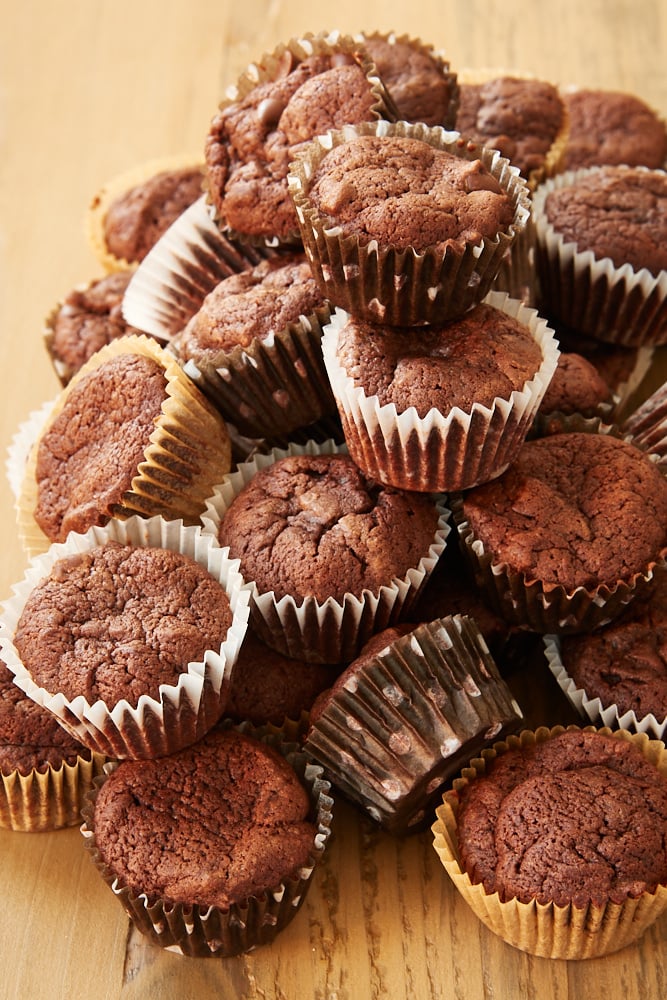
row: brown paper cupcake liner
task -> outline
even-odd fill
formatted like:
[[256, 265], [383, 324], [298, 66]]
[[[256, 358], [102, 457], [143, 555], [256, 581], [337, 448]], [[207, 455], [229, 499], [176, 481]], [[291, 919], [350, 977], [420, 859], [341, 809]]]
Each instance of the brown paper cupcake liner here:
[[[289, 187], [296, 208], [304, 246], [323, 294], [334, 304], [370, 322], [383, 322], [390, 325], [409, 326], [441, 322], [460, 316], [485, 296], [492, 286], [505, 255], [529, 220], [529, 195], [526, 183], [515, 168], [495, 151], [464, 141], [458, 132], [447, 132], [438, 127], [430, 128], [422, 124], [380, 121], [331, 131], [307, 144], [290, 166]], [[364, 244], [355, 235], [345, 236], [339, 227], [328, 228], [309, 198], [309, 185], [315, 171], [329, 150], [355, 137], [371, 135], [415, 138], [467, 160], [480, 159], [514, 204], [514, 218], [507, 230], [477, 244], [467, 243], [462, 252], [448, 250], [444, 254], [432, 248], [397, 250], [372, 240]]]
[[104, 228], [106, 214], [114, 200], [139, 185], [162, 172], [203, 165], [203, 158], [201, 152], [196, 154], [183, 153], [154, 159], [137, 165], [109, 179], [96, 193], [89, 204], [84, 221], [86, 240], [106, 273], [136, 267], [136, 263], [115, 256], [109, 249], [106, 243]]
[[623, 729], [630, 732], [643, 733], [650, 738], [664, 741], [667, 733], [667, 718], [659, 719], [652, 713], [640, 717], [632, 710], [621, 712], [616, 704], [604, 705], [599, 697], [589, 695], [585, 689], [578, 687], [562, 662], [560, 637], [556, 635], [545, 635], [543, 639], [547, 664], [559, 686], [576, 712], [584, 719], [595, 725], [602, 725], [612, 729]]
[[162, 340], [168, 341], [183, 328], [199, 309], [206, 295], [225, 278], [255, 266], [268, 257], [275, 256], [276, 251], [243, 242], [230, 236], [213, 220], [211, 208], [203, 195], [177, 219], [136, 268], [123, 299], [123, 314], [127, 323]]
[[417, 830], [431, 816], [434, 799], [445, 782], [459, 772], [462, 766], [491, 740], [518, 727], [523, 714], [500, 675], [474, 620], [458, 615], [422, 624], [384, 649], [338, 690], [309, 730], [303, 749], [323, 766], [332, 783], [390, 832], [404, 835]]
[[[94, 864], [136, 927], [156, 945], [182, 955], [198, 957], [231, 957], [270, 943], [293, 919], [309, 891], [313, 875], [321, 861], [331, 833], [333, 800], [330, 795], [330, 783], [322, 777], [322, 768], [313, 764], [299, 748], [274, 734], [265, 734], [261, 739], [282, 753], [300, 778], [309, 795], [312, 815], [317, 831], [307, 866], [275, 886], [225, 910], [215, 906], [185, 905], [136, 893], [122, 884], [103, 863], [95, 842], [94, 811], [96, 797], [102, 782], [99, 778], [83, 810], [84, 822], [81, 829], [86, 847]], [[248, 727], [238, 726], [239, 731], [248, 732]], [[107, 766], [107, 774], [113, 768], [113, 764]]]
[[[632, 599], [648, 592], [656, 569], [667, 565], [667, 546], [640, 572], [636, 572], [627, 580], [619, 580], [613, 585], [602, 584], [592, 589], [581, 587], [569, 590], [559, 585], [544, 584], [540, 581], [527, 579], [524, 574], [512, 570], [506, 563], [494, 561], [493, 555], [485, 550], [482, 540], [476, 537], [465, 517], [462, 494], [449, 496], [449, 503], [464, 555], [477, 585], [495, 612], [511, 624], [520, 628], [546, 634], [590, 631], [611, 621], [620, 614]], [[618, 428], [604, 424], [596, 418], [588, 419], [573, 415], [563, 420], [563, 430], [623, 436]]]
[[[204, 506], [214, 486], [231, 467], [231, 442], [223, 418], [185, 374], [173, 356], [152, 339], [145, 336], [126, 336], [113, 341], [95, 354], [73, 378], [57, 398], [41, 431], [45, 432], [61, 411], [70, 393], [86, 375], [111, 358], [129, 352], [153, 359], [164, 369], [167, 395], [162, 405], [162, 414], [147, 442], [144, 461], [140, 463], [129, 490], [124, 493], [121, 502], [110, 507], [110, 516], [123, 519], [138, 514], [147, 517], [158, 515], [197, 524]], [[29, 555], [39, 554], [48, 548], [49, 540], [34, 520], [38, 494], [35, 471], [39, 433], [23, 469], [23, 477], [17, 508], [19, 535]]]
[[[331, 663], [349, 662], [373, 634], [387, 627], [406, 615], [420, 593], [444, 549], [449, 531], [449, 512], [442, 497], [436, 497], [433, 501], [439, 514], [438, 525], [431, 546], [417, 565], [409, 570], [404, 577], [390, 580], [376, 592], [365, 589], [360, 597], [347, 593], [342, 602], [330, 598], [322, 604], [311, 596], [299, 601], [288, 594], [277, 600], [273, 592], [260, 593], [254, 581], [247, 581], [251, 588], [250, 614], [253, 629], [261, 640], [284, 655], [310, 662]], [[220, 522], [236, 496], [258, 471], [289, 455], [347, 453], [347, 448], [332, 441], [319, 442], [311, 441], [304, 444], [291, 443], [286, 449], [273, 448], [270, 453], [258, 453], [227, 476], [212, 494], [202, 519], [203, 531], [217, 539]]]
[[[374, 62], [360, 45], [358, 38], [334, 30], [330, 32], [306, 33], [301, 37], [294, 37], [279, 45], [271, 52], [263, 54], [259, 60], [250, 64], [238, 79], [236, 85], [229, 88], [225, 98], [218, 106], [218, 111], [222, 111], [231, 105], [243, 99], [259, 85], [269, 83], [284, 76], [286, 60], [300, 62], [314, 55], [323, 55], [343, 53], [352, 55], [365, 72], [374, 100], [371, 110], [374, 119], [396, 120], [397, 114], [395, 105], [378, 74]], [[264, 246], [280, 247], [300, 245], [301, 239], [298, 226], [288, 236], [281, 238], [277, 235], [262, 237], [240, 232], [227, 224], [215, 206], [209, 183], [205, 181], [205, 192], [215, 220], [231, 237]]]
[[80, 756], [74, 764], [64, 762], [58, 767], [49, 765], [43, 770], [34, 769], [25, 775], [18, 770], [1, 774], [2, 786], [0, 793], [0, 827], [18, 832], [45, 832], [78, 825], [81, 821], [81, 811], [94, 778], [101, 773], [106, 757], [93, 753], [90, 760]]
[[628, 264], [616, 268], [610, 258], [596, 258], [592, 251], [578, 251], [576, 243], [566, 242], [547, 219], [545, 212], [545, 202], [550, 192], [567, 186], [601, 168], [584, 168], [576, 171], [569, 171], [545, 181], [533, 195], [533, 215], [536, 233], [536, 264], [539, 287], [539, 304], [549, 316], [571, 328], [598, 340], [627, 347], [658, 346], [667, 343], [667, 270], [654, 275], [645, 268], [636, 271]]
[[[218, 546], [196, 526], [185, 526], [179, 521], [167, 521], [160, 517], [147, 519], [135, 517], [124, 521], [112, 521], [104, 528], [92, 528], [85, 534], [70, 533], [66, 542], [52, 545], [46, 552], [32, 560], [22, 581], [14, 585], [12, 597], [3, 604], [0, 626], [0, 655], [13, 675], [15, 682], [27, 696], [53, 713], [63, 727], [86, 747], [112, 758], [151, 758], [171, 753], [198, 740], [217, 723], [227, 704], [230, 673], [238, 655], [248, 622], [250, 590], [238, 574], [238, 561], [229, 559], [226, 551]], [[143, 694], [135, 707], [124, 699], [112, 706], [100, 700], [90, 704], [83, 695], [70, 700], [60, 692], [50, 692], [36, 684], [21, 660], [13, 641], [22, 610], [33, 588], [46, 577], [58, 560], [72, 554], [90, 551], [110, 540], [130, 545], [159, 547], [190, 555], [223, 585], [229, 598], [233, 617], [226, 637], [219, 650], [207, 650], [203, 660], [185, 665], [176, 685], [160, 685], [158, 698]]]
[[376, 395], [368, 396], [339, 363], [337, 356], [338, 333], [347, 320], [347, 313], [338, 309], [324, 330], [322, 346], [325, 364], [340, 413], [345, 437], [351, 456], [364, 472], [384, 483], [398, 488], [426, 492], [442, 492], [465, 489], [494, 478], [507, 468], [516, 455], [533, 423], [535, 415], [556, 367], [559, 353], [553, 331], [537, 313], [503, 293], [490, 292], [484, 301], [516, 319], [529, 328], [542, 353], [542, 363], [533, 377], [507, 398], [496, 397], [491, 407], [476, 403], [468, 413], [455, 406], [446, 416], [434, 407], [422, 419], [413, 406], [399, 413], [393, 403], [381, 405]]
[[[436, 821], [433, 826], [434, 848], [456, 888], [480, 920], [492, 931], [512, 946], [528, 953], [548, 958], [571, 960], [598, 957], [615, 952], [637, 940], [667, 907], [667, 886], [659, 885], [654, 892], [645, 892], [636, 898], [629, 898], [621, 904], [589, 905], [585, 907], [521, 902], [515, 899], [502, 902], [497, 893], [488, 894], [481, 884], [474, 884], [461, 866], [457, 835], [458, 794], [463, 786], [485, 772], [487, 762], [504, 750], [550, 739], [564, 731], [564, 727], [558, 726], [551, 729], [541, 728], [533, 732], [525, 731], [518, 737], [511, 736], [491, 749], [483, 750], [480, 758], [474, 759], [454, 783], [452, 790], [445, 793], [442, 804], [436, 811]], [[632, 742], [639, 746], [643, 755], [667, 776], [667, 752], [662, 741], [648, 739], [645, 735], [601, 729], [601, 733]]]

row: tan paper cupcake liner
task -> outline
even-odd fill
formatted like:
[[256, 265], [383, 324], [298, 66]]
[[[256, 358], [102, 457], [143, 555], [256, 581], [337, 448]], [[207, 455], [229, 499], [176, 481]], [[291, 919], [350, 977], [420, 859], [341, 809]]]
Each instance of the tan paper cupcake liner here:
[[446, 416], [434, 406], [422, 419], [413, 406], [399, 413], [394, 403], [380, 405], [377, 396], [368, 396], [340, 364], [337, 357], [338, 334], [348, 319], [347, 313], [338, 309], [324, 330], [322, 345], [325, 365], [338, 406], [350, 455], [365, 473], [386, 484], [403, 489], [425, 492], [441, 492], [466, 489], [491, 479], [503, 472], [515, 457], [533, 423], [535, 415], [557, 365], [559, 350], [553, 331], [536, 312], [504, 293], [492, 292], [485, 297], [486, 302], [527, 326], [542, 352], [542, 362], [534, 376], [507, 398], [496, 397], [491, 407], [476, 403], [468, 413], [455, 406]]
[[[0, 655], [14, 676], [15, 682], [27, 696], [53, 713], [63, 727], [86, 747], [112, 758], [149, 758], [169, 754], [200, 739], [218, 720], [223, 713], [228, 699], [230, 673], [238, 655], [248, 623], [250, 590], [238, 573], [238, 561], [234, 560], [197, 526], [184, 526], [180, 521], [167, 521], [160, 517], [150, 518], [133, 517], [125, 521], [112, 521], [104, 528], [92, 528], [85, 534], [70, 533], [66, 542], [52, 545], [49, 550], [31, 561], [23, 580], [15, 585], [13, 597], [3, 603], [0, 627]], [[190, 555], [223, 585], [230, 601], [233, 618], [226, 637], [219, 649], [207, 651], [203, 660], [187, 664], [175, 685], [160, 685], [158, 698], [142, 694], [135, 707], [123, 699], [113, 706], [99, 700], [91, 704], [82, 696], [69, 700], [61, 693], [48, 691], [36, 684], [23, 664], [13, 641], [20, 616], [32, 589], [48, 575], [56, 561], [71, 554], [90, 551], [109, 540], [145, 547], [158, 547]]]
[[[170, 951], [188, 956], [225, 958], [240, 954], [271, 942], [293, 919], [309, 891], [313, 875], [321, 861], [331, 833], [333, 800], [329, 794], [331, 784], [322, 777], [322, 768], [312, 763], [295, 745], [268, 733], [260, 738], [283, 753], [309, 793], [312, 814], [317, 830], [308, 864], [290, 877], [263, 893], [250, 897], [242, 903], [232, 905], [226, 910], [213, 906], [175, 904], [136, 893], [124, 886], [102, 862], [95, 840], [94, 819], [95, 798], [102, 781], [98, 781], [83, 810], [84, 822], [81, 829], [85, 845], [96, 867], [137, 928], [157, 945]], [[247, 732], [247, 727], [240, 726], [238, 731]], [[114, 764], [107, 766], [107, 774], [113, 768]]]
[[[482, 540], [476, 537], [465, 517], [462, 494], [448, 497], [453, 518], [462, 546], [462, 551], [473, 574], [476, 583], [495, 612], [511, 624], [540, 633], [565, 633], [590, 631], [611, 621], [620, 614], [632, 599], [648, 592], [656, 569], [667, 565], [667, 546], [663, 547], [642, 571], [633, 573], [629, 580], [619, 580], [612, 585], [602, 584], [592, 589], [581, 587], [569, 590], [561, 586], [527, 579], [524, 574], [513, 571], [506, 563], [494, 561], [493, 555], [485, 550]], [[564, 418], [561, 430], [624, 436], [618, 428], [604, 424], [598, 419], [571, 415]], [[648, 455], [652, 460], [657, 462], [657, 455]]]
[[[376, 67], [369, 55], [360, 46], [357, 38], [335, 30], [330, 32], [306, 33], [301, 37], [294, 37], [279, 45], [271, 52], [263, 54], [259, 60], [250, 64], [240, 76], [235, 85], [227, 89], [226, 97], [218, 106], [219, 112], [243, 99], [259, 85], [269, 83], [285, 75], [286, 60], [300, 62], [314, 55], [345, 53], [353, 55], [365, 73], [374, 99], [371, 111], [374, 119], [396, 120], [397, 114], [395, 105], [378, 74]], [[262, 237], [242, 233], [229, 226], [226, 219], [222, 217], [216, 207], [207, 182], [205, 182], [206, 198], [212, 209], [214, 219], [233, 238], [239, 238], [250, 243], [275, 247], [300, 245], [301, 239], [298, 226], [287, 236], [282, 238], [276, 235]]]
[[519, 727], [522, 712], [500, 675], [474, 620], [458, 615], [422, 624], [381, 651], [335, 694], [309, 730], [303, 749], [322, 765], [331, 782], [391, 833], [407, 834], [421, 827], [432, 811], [434, 799], [442, 785], [490, 741]]
[[628, 347], [657, 346], [667, 343], [667, 270], [654, 275], [645, 268], [634, 270], [629, 263], [617, 268], [609, 258], [596, 258], [592, 251], [578, 251], [576, 243], [566, 242], [546, 218], [545, 201], [551, 191], [559, 190], [600, 169], [596, 167], [567, 172], [545, 181], [533, 195], [533, 215], [536, 232], [536, 264], [538, 276], [540, 305], [549, 316], [586, 335], [601, 341]]
[[[475, 759], [455, 782], [452, 790], [445, 793], [442, 804], [436, 811], [436, 821], [432, 828], [435, 850], [457, 889], [476, 915], [490, 930], [518, 949], [543, 957], [568, 960], [599, 957], [616, 951], [637, 940], [667, 907], [667, 886], [659, 885], [654, 892], [645, 892], [620, 904], [590, 905], [583, 907], [520, 902], [514, 898], [502, 903], [497, 893], [488, 894], [481, 884], [473, 884], [461, 865], [457, 835], [458, 794], [463, 786], [485, 772], [487, 762], [504, 750], [550, 739], [564, 731], [562, 725], [552, 729], [540, 728], [534, 732], [526, 731], [519, 737], [511, 737], [491, 749], [482, 751], [482, 757]], [[645, 735], [601, 729], [601, 733], [632, 742], [639, 746], [645, 758], [655, 765], [663, 775], [667, 775], [667, 752], [662, 741], [648, 739]]]
[[578, 687], [562, 662], [560, 638], [556, 635], [545, 635], [543, 639], [548, 667], [563, 692], [572, 706], [582, 718], [596, 725], [603, 725], [612, 729], [623, 729], [630, 732], [643, 733], [650, 738], [664, 741], [667, 734], [667, 718], [659, 719], [652, 713], [639, 717], [633, 709], [622, 713], [616, 704], [604, 705], [599, 697], [592, 697], [582, 688]]
[[91, 200], [84, 218], [84, 228], [87, 241], [97, 259], [107, 273], [136, 267], [136, 263], [115, 256], [107, 246], [104, 229], [106, 214], [115, 199], [162, 172], [203, 165], [203, 155], [199, 153], [183, 153], [153, 159], [136, 165], [109, 179], [96, 193]]
[[81, 821], [81, 811], [88, 793], [92, 787], [94, 778], [101, 773], [106, 757], [93, 753], [89, 761], [80, 756], [74, 765], [64, 761], [60, 767], [47, 766], [44, 772], [35, 769], [24, 775], [17, 770], [1, 775], [2, 787], [0, 794], [0, 827], [18, 832], [45, 832], [78, 825]]
[[[288, 594], [277, 601], [273, 592], [260, 593], [255, 583], [249, 580], [252, 591], [250, 610], [252, 627], [261, 640], [284, 655], [309, 662], [332, 663], [350, 662], [372, 635], [394, 623], [400, 615], [405, 615], [416, 600], [444, 549], [449, 531], [449, 512], [442, 498], [435, 498], [434, 503], [439, 514], [438, 525], [431, 545], [417, 565], [409, 570], [402, 579], [394, 578], [376, 592], [365, 589], [360, 597], [348, 593], [341, 602], [331, 598], [322, 603], [311, 597], [298, 601]], [[292, 443], [285, 449], [273, 448], [270, 453], [255, 455], [217, 486], [202, 517], [203, 530], [217, 540], [220, 522], [236, 496], [258, 471], [289, 455], [347, 453], [347, 448], [330, 440], [323, 442]]]
[[[204, 505], [214, 486], [231, 467], [231, 443], [224, 419], [184, 373], [174, 357], [149, 336], [126, 336], [113, 341], [95, 354], [80, 370], [58, 396], [40, 433], [45, 433], [62, 410], [70, 393], [84, 377], [105, 362], [124, 353], [134, 353], [154, 360], [164, 369], [167, 395], [162, 405], [162, 414], [147, 442], [144, 461], [140, 463], [129, 490], [124, 493], [121, 502], [110, 507], [110, 516], [123, 519], [137, 514], [147, 517], [158, 515], [197, 524]], [[32, 448], [25, 466], [17, 509], [19, 533], [24, 547], [31, 556], [46, 551], [50, 541], [34, 520], [38, 492], [35, 469], [40, 434]]]
[[[437, 323], [460, 316], [484, 297], [493, 285], [505, 255], [527, 224], [530, 212], [527, 184], [514, 167], [496, 151], [463, 141], [459, 133], [415, 123], [379, 121], [330, 131], [308, 143], [290, 166], [289, 189], [296, 207], [304, 246], [323, 294], [334, 304], [365, 320], [403, 326]], [[506, 230], [477, 244], [467, 243], [463, 252], [407, 249], [399, 250], [379, 245], [376, 239], [364, 244], [355, 235], [345, 236], [339, 227], [328, 228], [309, 198], [309, 182], [329, 150], [355, 137], [371, 135], [415, 138], [462, 158], [481, 161], [511, 199], [514, 207], [513, 221]]]
[[199, 309], [206, 295], [224, 279], [258, 264], [264, 259], [275, 255], [275, 251], [232, 238], [213, 220], [211, 207], [203, 195], [179, 217], [153, 247], [137, 267], [127, 287], [122, 306], [124, 319], [133, 326], [165, 341], [181, 330]]

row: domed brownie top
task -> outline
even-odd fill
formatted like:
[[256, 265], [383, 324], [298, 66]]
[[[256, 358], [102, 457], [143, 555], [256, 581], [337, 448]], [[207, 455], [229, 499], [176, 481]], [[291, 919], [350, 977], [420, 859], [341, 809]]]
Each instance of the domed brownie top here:
[[578, 252], [591, 251], [597, 259], [609, 257], [617, 268], [627, 263], [636, 270], [645, 268], [654, 275], [667, 268], [667, 172], [636, 167], [603, 166], [594, 168], [547, 195], [544, 208], [547, 219], [564, 241], [576, 243]]
[[133, 271], [123, 270], [106, 275], [84, 287], [71, 290], [52, 318], [48, 348], [54, 361], [59, 363], [63, 381], [68, 381], [96, 351], [118, 337], [141, 332], [126, 323], [122, 314], [122, 301]]
[[107, 248], [116, 258], [133, 263], [141, 261], [173, 222], [203, 194], [203, 169], [199, 165], [175, 170], [162, 171], [120, 195], [112, 202], [106, 212], [103, 225]]
[[20, 774], [27, 775], [34, 769], [43, 772], [50, 766], [57, 769], [64, 763], [74, 765], [80, 757], [88, 761], [92, 754], [61, 726], [54, 715], [31, 699], [14, 683], [12, 673], [0, 663], [0, 772], [6, 775], [18, 770]]
[[499, 754], [489, 765], [486, 774], [471, 781], [462, 791], [457, 821], [457, 832], [462, 865], [474, 883], [482, 883], [488, 893], [498, 892], [502, 900], [515, 899], [581, 907], [592, 904], [620, 903], [667, 881], [667, 781], [632, 743], [594, 732], [568, 731], [545, 742]]
[[654, 110], [636, 95], [619, 91], [579, 88], [562, 95], [568, 112], [569, 130], [564, 166], [567, 170], [607, 164], [643, 165], [652, 168], [661, 168], [667, 158], [667, 127]]
[[459, 104], [455, 127], [467, 138], [473, 139], [482, 145], [496, 149], [518, 167], [525, 178], [543, 167], [546, 156], [563, 126], [565, 118], [564, 104], [557, 87], [545, 81], [505, 76], [501, 76], [482, 83], [459, 83]]
[[130, 487], [144, 456], [166, 395], [166, 378], [162, 368], [155, 360], [129, 353], [116, 356], [84, 375], [69, 393], [60, 412], [38, 442], [36, 473], [38, 496], [34, 518], [50, 541], [63, 541], [70, 531], [84, 532], [92, 525], [103, 525], [108, 521], [113, 507]]
[[589, 634], [561, 637], [561, 660], [567, 672], [578, 687], [584, 690], [590, 699], [598, 697], [604, 707], [615, 705], [621, 715], [628, 711], [634, 711], [639, 719], [651, 713], [659, 720], [667, 718], [667, 576], [663, 573], [656, 575], [656, 581], [646, 598], [635, 598], [624, 613], [612, 623]]
[[276, 79], [258, 84], [244, 96], [222, 108], [211, 122], [206, 143], [207, 186], [213, 204], [230, 227], [249, 235], [287, 238], [298, 230], [295, 212], [287, 187], [288, 166], [302, 144], [317, 135], [344, 124], [370, 121], [377, 117], [373, 110], [377, 100], [365, 71], [350, 54], [343, 52], [314, 55], [300, 61], [287, 49], [283, 54], [281, 71]]
[[613, 397], [612, 391], [595, 366], [582, 355], [572, 352], [560, 352], [556, 369], [543, 397], [539, 412], [546, 413], [557, 411], [567, 414], [579, 413], [585, 415], [594, 415], [601, 404], [610, 403]]
[[572, 589], [579, 587], [613, 586], [620, 580], [628, 580], [658, 559], [667, 541], [667, 480], [645, 453], [627, 442], [607, 434], [562, 433], [524, 443], [514, 463], [495, 480], [469, 490], [463, 499], [463, 513], [472, 531], [496, 562], [504, 563], [528, 579]]
[[349, 377], [369, 396], [377, 396], [380, 404], [394, 403], [400, 413], [413, 405], [421, 418], [434, 408], [445, 414], [456, 406], [469, 413], [475, 403], [490, 407], [498, 396], [508, 400], [513, 391], [522, 389], [526, 381], [534, 377], [542, 362], [542, 351], [528, 328], [497, 308], [481, 303], [459, 319], [445, 325], [409, 329], [372, 324], [350, 316], [338, 335], [337, 358]]
[[240, 571], [245, 579], [254, 581], [260, 592], [274, 592], [277, 600], [288, 594], [297, 599], [309, 596], [322, 603], [330, 597], [340, 602], [347, 593], [360, 597], [364, 589], [376, 591], [418, 564], [427, 554], [437, 531], [438, 511], [429, 496], [396, 491], [365, 478], [349, 456], [341, 455], [302, 455], [283, 458], [256, 474], [234, 500], [220, 522], [219, 544], [230, 547], [231, 558], [240, 558]]
[[166, 757], [138, 762], [124, 760], [101, 787], [94, 808], [94, 838], [102, 861], [126, 887], [155, 899], [204, 907], [215, 906], [225, 909], [265, 890], [273, 889], [307, 863], [314, 846], [316, 827], [308, 819], [310, 801], [295, 772], [279, 752], [246, 735], [217, 729], [193, 746]]
[[181, 358], [197, 360], [201, 355], [232, 351], [236, 346], [247, 347], [256, 338], [264, 338], [283, 329], [302, 315], [307, 316], [323, 305], [324, 301], [305, 256], [298, 254], [264, 260], [255, 267], [224, 279], [206, 296], [199, 310], [173, 342]]
[[383, 37], [379, 35], [366, 35], [363, 42], [396, 106], [400, 119], [411, 122], [423, 122], [431, 126], [453, 127], [458, 90], [455, 75], [449, 72], [449, 67], [424, 47], [404, 39]]
[[375, 239], [383, 245], [399, 249], [437, 247], [443, 254], [448, 248], [461, 254], [467, 243], [478, 243], [508, 229], [514, 219], [512, 200], [480, 160], [469, 160], [416, 138], [394, 136], [356, 136], [336, 146], [324, 156], [315, 171], [308, 189], [308, 197], [324, 220], [326, 228], [339, 227], [345, 235], [355, 234], [363, 243]]
[[201, 662], [207, 649], [219, 650], [232, 622], [231, 606], [223, 586], [189, 556], [160, 548], [126, 546], [110, 541], [96, 549], [57, 560], [49, 575], [31, 591], [17, 625], [14, 642], [23, 664], [36, 684], [52, 694], [62, 692], [70, 701], [82, 694], [90, 704], [100, 699], [110, 707], [124, 699], [135, 707], [142, 693], [159, 699], [159, 684], [176, 684], [190, 661]]

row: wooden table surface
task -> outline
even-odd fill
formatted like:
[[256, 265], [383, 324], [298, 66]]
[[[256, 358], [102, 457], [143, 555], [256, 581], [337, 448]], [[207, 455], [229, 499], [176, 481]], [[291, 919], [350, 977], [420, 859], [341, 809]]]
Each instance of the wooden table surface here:
[[[340, 0], [335, 4], [273, 0], [0, 0], [0, 394], [0, 443], [3, 455], [19, 423], [59, 389], [41, 340], [44, 314], [76, 284], [101, 274], [84, 236], [83, 219], [90, 198], [108, 178], [149, 159], [200, 149], [218, 100], [248, 62], [290, 37], [311, 30], [395, 30], [425, 39], [444, 49], [453, 68], [500, 67], [521, 70], [555, 82], [623, 89], [637, 93], [667, 115], [667, 16], [663, 0], [558, 0], [548, 5], [510, 0], [446, 0], [412, 3]], [[248, 955], [227, 960], [182, 958], [151, 945], [131, 928], [122, 909], [94, 870], [77, 828], [43, 835], [0, 831], [0, 997], [5, 998], [81, 998], [224, 997], [339, 1000], [419, 998], [581, 1000], [652, 1000], [667, 996], [667, 914], [636, 945], [603, 959], [569, 963], [535, 958], [507, 946], [483, 926], [459, 898], [433, 850], [430, 831], [401, 841], [381, 833], [349, 805], [338, 803], [331, 845], [301, 911], [273, 944]], [[17, 540], [11, 492], [3, 475], [0, 490], [3, 531], [0, 596], [3, 600], [24, 572], [26, 559]], [[538, 662], [526, 677], [528, 719], [560, 713], [561, 704]], [[662, 357], [650, 377], [662, 381]]]

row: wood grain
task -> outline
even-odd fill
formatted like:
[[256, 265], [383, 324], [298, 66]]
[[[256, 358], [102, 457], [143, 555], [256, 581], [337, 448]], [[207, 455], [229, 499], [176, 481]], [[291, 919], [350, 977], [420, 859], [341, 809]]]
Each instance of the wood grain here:
[[[41, 340], [43, 317], [72, 286], [100, 274], [82, 229], [86, 207], [99, 186], [119, 172], [156, 157], [200, 148], [218, 100], [248, 62], [290, 36], [322, 28], [395, 30], [423, 38], [444, 50], [454, 68], [494, 66], [520, 69], [553, 81], [632, 90], [667, 115], [667, 22], [663, 5], [650, 0], [557, 0], [549, 6], [506, 0], [445, 0], [415, 4], [340, 1], [335, 5], [275, 0], [62, 0], [58, 3], [0, 0], [0, 343], [0, 444], [3, 456], [20, 422], [59, 389]], [[504, 1000], [518, 996], [543, 1000], [655, 1000], [667, 996], [667, 916], [658, 921], [637, 945], [604, 959], [567, 963], [538, 959], [512, 949], [484, 928], [458, 896], [436, 857], [428, 830], [401, 841], [382, 833], [347, 803], [337, 803], [332, 842], [300, 913], [272, 945], [229, 961], [185, 959], [150, 946], [133, 928], [87, 858], [78, 829], [34, 836], [0, 831], [0, 944], [2, 957], [1, 998], [65, 998], [238, 997], [247, 1000], [335, 1000], [431, 998]], [[561, 716], [564, 705], [538, 657], [509, 678], [530, 722]], [[12, 496], [3, 476], [0, 487], [3, 540], [0, 580], [3, 598], [23, 574], [26, 562], [16, 536]], [[648, 382], [659, 385], [667, 367], [660, 351]]]

